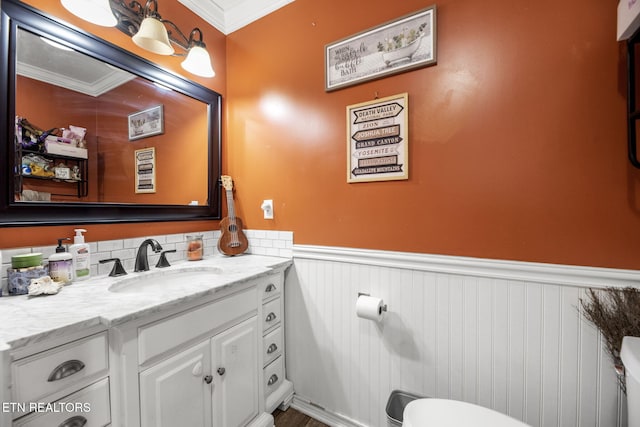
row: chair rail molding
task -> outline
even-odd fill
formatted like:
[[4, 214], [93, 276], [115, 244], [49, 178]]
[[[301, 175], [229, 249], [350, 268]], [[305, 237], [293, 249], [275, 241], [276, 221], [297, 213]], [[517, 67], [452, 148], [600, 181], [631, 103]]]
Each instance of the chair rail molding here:
[[400, 252], [365, 249], [293, 244], [293, 258], [331, 261], [423, 271], [510, 280], [514, 280], [559, 285], [598, 288], [615, 287], [640, 287], [640, 271], [620, 269], [529, 262], [455, 256]]

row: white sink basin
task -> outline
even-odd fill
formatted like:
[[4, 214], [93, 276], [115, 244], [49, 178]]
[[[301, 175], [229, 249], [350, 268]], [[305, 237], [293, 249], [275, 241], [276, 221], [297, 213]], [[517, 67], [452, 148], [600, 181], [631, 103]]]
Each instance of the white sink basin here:
[[154, 270], [150, 272], [138, 273], [132, 273], [109, 286], [108, 291], [116, 293], [139, 293], [160, 292], [164, 289], [171, 288], [171, 289], [182, 288], [208, 282], [215, 276], [223, 273], [222, 268], [212, 267], [193, 270], [189, 269], [169, 270]]

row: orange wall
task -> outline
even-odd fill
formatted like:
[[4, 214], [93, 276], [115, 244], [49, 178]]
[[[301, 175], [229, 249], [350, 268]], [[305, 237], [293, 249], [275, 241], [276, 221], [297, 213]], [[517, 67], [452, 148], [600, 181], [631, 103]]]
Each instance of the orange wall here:
[[[181, 57], [165, 57], [153, 54], [135, 46], [129, 37], [115, 29], [101, 27], [85, 22], [66, 11], [59, 1], [43, 0], [25, 0], [23, 2], [95, 35], [153, 62], [170, 71], [187, 77], [221, 94], [224, 100], [226, 93], [226, 38], [223, 34], [175, 0], [164, 0], [159, 3], [159, 12], [164, 17], [171, 20], [184, 30], [198, 27], [202, 30], [207, 48], [211, 55], [216, 76], [212, 78], [202, 78], [185, 73], [180, 66]], [[89, 231], [86, 235], [87, 242], [92, 241], [197, 231], [204, 231], [218, 228], [218, 221], [182, 221], [171, 222], [136, 224], [119, 224], [105, 225], [93, 224], [86, 226]], [[0, 248], [5, 248], [54, 244], [57, 237], [73, 235], [73, 226], [33, 227], [0, 228]]]
[[[185, 205], [196, 199], [201, 204], [207, 203], [207, 192], [208, 184], [206, 180], [195, 180], [194, 177], [206, 177], [209, 159], [202, 152], [207, 147], [208, 109], [206, 104], [177, 92], [169, 92], [158, 88], [147, 80], [135, 79], [99, 97], [98, 116], [99, 153], [101, 157], [100, 186], [100, 202]], [[163, 104], [164, 130], [162, 134], [131, 141], [128, 140], [128, 114]], [[135, 193], [135, 151], [141, 149], [155, 147], [156, 163], [156, 193]]]
[[[422, 1], [297, 0], [277, 12], [227, 36], [229, 143], [225, 160], [235, 180], [238, 211], [248, 228], [294, 230], [296, 243], [639, 269], [640, 263], [640, 175], [626, 161], [624, 46], [615, 41], [616, 3], [572, 0], [565, 1], [511, 2], [500, 0], [438, 1], [438, 64], [329, 93], [324, 92], [324, 45], [430, 5]], [[410, 180], [404, 181], [346, 184], [346, 106], [404, 92], [409, 94]], [[276, 220], [264, 221], [258, 205], [266, 198], [274, 198]]]
[[[237, 212], [248, 228], [294, 230], [296, 243], [343, 246], [636, 269], [640, 268], [640, 175], [626, 161], [624, 47], [615, 41], [616, 3], [567, 1], [511, 2], [494, 0], [438, 1], [438, 65], [327, 93], [324, 89], [323, 55], [324, 45], [431, 4], [418, 0], [361, 2], [354, 0], [297, 0], [278, 11], [226, 37], [226, 48], [207, 26], [205, 41], [213, 48], [217, 77], [207, 84], [226, 96], [225, 136], [223, 170], [235, 179]], [[410, 180], [404, 181], [346, 184], [345, 106], [407, 91], [409, 95]], [[139, 227], [135, 225], [91, 226], [90, 240], [212, 227], [207, 223], [164, 223]], [[45, 234], [49, 244], [58, 228], [31, 229], [22, 234], [2, 229], [1, 246], [7, 234], [23, 244], [37, 244]], [[153, 56], [136, 50], [127, 38], [93, 26], [91, 30], [146, 57]], [[75, 24], [87, 26], [70, 16], [55, 2], [29, 0]], [[275, 221], [263, 220], [260, 204], [266, 197], [275, 199]], [[175, 1], [163, 0], [159, 12], [182, 7]], [[200, 19], [183, 12], [186, 21]], [[166, 66], [178, 70], [177, 61]]]

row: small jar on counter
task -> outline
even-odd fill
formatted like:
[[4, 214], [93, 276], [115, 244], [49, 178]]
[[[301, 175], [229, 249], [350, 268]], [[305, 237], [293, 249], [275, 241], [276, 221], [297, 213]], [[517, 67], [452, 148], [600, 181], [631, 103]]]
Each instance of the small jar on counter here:
[[187, 250], [186, 252], [187, 256], [187, 260], [191, 261], [195, 261], [203, 259], [203, 238], [202, 234], [198, 234], [194, 235], [186, 235], [187, 243]]

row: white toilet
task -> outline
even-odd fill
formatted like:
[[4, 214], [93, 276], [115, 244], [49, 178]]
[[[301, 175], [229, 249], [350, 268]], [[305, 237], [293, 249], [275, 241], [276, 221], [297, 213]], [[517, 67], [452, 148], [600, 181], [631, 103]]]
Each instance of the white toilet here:
[[403, 427], [528, 427], [528, 425], [508, 416], [493, 410], [473, 404], [454, 400], [429, 398], [412, 400], [405, 408], [403, 414]]
[[620, 356], [625, 367], [626, 377], [626, 386], [628, 421], [628, 427], [640, 427], [640, 405], [637, 404], [640, 400], [640, 337], [625, 336], [623, 339], [620, 354]]

